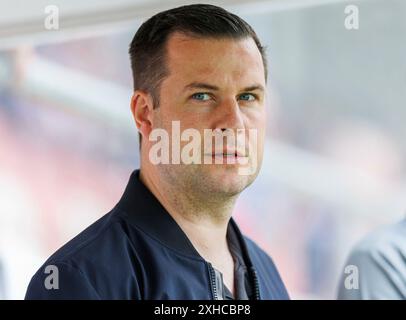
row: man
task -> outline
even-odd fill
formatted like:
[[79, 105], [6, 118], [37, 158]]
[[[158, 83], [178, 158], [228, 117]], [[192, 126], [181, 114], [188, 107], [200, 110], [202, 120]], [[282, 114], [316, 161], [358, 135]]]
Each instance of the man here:
[[390, 300], [406, 300], [406, 218], [394, 224], [383, 227], [373, 232], [360, 241], [352, 251], [348, 259], [339, 287], [338, 299], [365, 300], [377, 299]]
[[[270, 257], [250, 240], [242, 236], [231, 215], [239, 194], [255, 180], [262, 159], [265, 130], [265, 92], [267, 72], [264, 50], [252, 28], [240, 18], [219, 7], [208, 5], [189, 5], [159, 13], [145, 22], [137, 32], [130, 46], [130, 55], [134, 81], [134, 92], [131, 103], [133, 118], [140, 133], [141, 169], [133, 172], [123, 196], [114, 209], [55, 253], [34, 276], [27, 291], [26, 299], [273, 299], [288, 299], [288, 294]], [[205, 161], [187, 161], [185, 132], [202, 137], [208, 129], [215, 133], [208, 140], [228, 138], [224, 133], [243, 132], [250, 143], [243, 144], [239, 138], [234, 145], [228, 139], [224, 148], [208, 144], [193, 151]], [[173, 141], [164, 140], [172, 146], [169, 157], [164, 149], [156, 153], [158, 129]], [[56, 270], [59, 277], [56, 290], [52, 288], [50, 270]], [[178, 124], [183, 139], [175, 139], [174, 123]], [[247, 137], [253, 129], [256, 139]], [[249, 169], [247, 174], [242, 171], [243, 164]], [[162, 159], [169, 159], [169, 163], [163, 163]]]

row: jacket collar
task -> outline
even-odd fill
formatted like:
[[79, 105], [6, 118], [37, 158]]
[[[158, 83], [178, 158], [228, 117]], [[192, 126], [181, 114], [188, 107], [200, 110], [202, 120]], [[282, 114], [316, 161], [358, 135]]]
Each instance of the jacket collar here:
[[[181, 228], [153, 194], [139, 179], [140, 170], [134, 170], [131, 175], [128, 183], [123, 195], [117, 205], [126, 212], [129, 222], [154, 238], [164, 245], [181, 254], [200, 260], [204, 260], [197, 251]], [[242, 252], [247, 266], [252, 266], [251, 262], [249, 258], [245, 242], [241, 233], [235, 221], [231, 217], [228, 229], [232, 227], [239, 241]]]

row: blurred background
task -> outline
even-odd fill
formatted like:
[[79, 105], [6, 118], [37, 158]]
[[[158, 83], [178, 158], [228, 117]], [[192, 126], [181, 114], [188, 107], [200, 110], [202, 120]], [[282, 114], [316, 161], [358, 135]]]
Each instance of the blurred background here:
[[[345, 1], [314, 0], [228, 1], [206, 1], [219, 5], [239, 15], [252, 25], [267, 48], [270, 68], [269, 89], [270, 100], [266, 152], [262, 170], [256, 182], [242, 194], [235, 211], [235, 217], [244, 232], [259, 243], [275, 260], [292, 299], [334, 299], [345, 260], [351, 248], [359, 239], [378, 226], [395, 222], [405, 217], [406, 199], [406, 125], [406, 61], [406, 19], [406, 2], [402, 0], [381, 0]], [[48, 256], [115, 205], [122, 193], [132, 170], [139, 166], [138, 137], [129, 106], [133, 88], [127, 47], [141, 22], [158, 11], [193, 2], [180, 1], [109, 0], [0, 0], [0, 299], [23, 299], [30, 278]], [[349, 30], [344, 27], [345, 6], [355, 4], [359, 10], [359, 30]], [[55, 5], [59, 14], [59, 29], [48, 30], [44, 24], [47, 5]]]

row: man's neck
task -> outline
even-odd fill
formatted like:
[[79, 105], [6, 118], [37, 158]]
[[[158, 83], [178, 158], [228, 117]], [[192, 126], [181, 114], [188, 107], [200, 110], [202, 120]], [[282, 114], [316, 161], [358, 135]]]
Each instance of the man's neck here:
[[[201, 256], [207, 260], [212, 261], [218, 260], [227, 252], [229, 252], [226, 237], [228, 224], [231, 217], [236, 198], [232, 198], [220, 201], [214, 201], [210, 194], [200, 195], [195, 195], [189, 191], [175, 190], [173, 185], [169, 186], [162, 180], [152, 174], [144, 175], [142, 169], [140, 172], [140, 179], [161, 203], [185, 233]], [[159, 187], [156, 182], [159, 181]], [[209, 200], [204, 198], [210, 197]]]
[[144, 175], [142, 170], [140, 170], [140, 179], [144, 184], [154, 195], [177, 223], [186, 235], [202, 258], [210, 262], [213, 266], [223, 274], [223, 279], [229, 290], [234, 294], [234, 261], [227, 242], [227, 231], [229, 222], [236, 199], [236, 197], [219, 199], [210, 194], [206, 193], [201, 195], [192, 193], [191, 190], [177, 190], [174, 185], [167, 185], [164, 180], [159, 177], [152, 174]]

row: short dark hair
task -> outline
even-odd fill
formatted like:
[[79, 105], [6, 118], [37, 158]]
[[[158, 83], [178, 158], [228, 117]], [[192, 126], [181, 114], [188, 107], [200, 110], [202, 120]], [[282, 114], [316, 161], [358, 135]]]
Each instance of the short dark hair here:
[[223, 38], [240, 39], [251, 37], [255, 42], [261, 54], [265, 72], [265, 79], [267, 79], [267, 65], [265, 49], [261, 44], [255, 32], [249, 24], [239, 17], [218, 6], [206, 4], [193, 4], [178, 7], [158, 13], [150, 18], [142, 24], [136, 33], [130, 45], [129, 52], [131, 64], [134, 90], [141, 90], [150, 94], [153, 101], [153, 107], [158, 108], [160, 99], [159, 92], [161, 83], [169, 73], [166, 63], [166, 42], [171, 34], [178, 32], [195, 37], [199, 37], [219, 39]]

